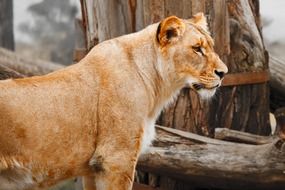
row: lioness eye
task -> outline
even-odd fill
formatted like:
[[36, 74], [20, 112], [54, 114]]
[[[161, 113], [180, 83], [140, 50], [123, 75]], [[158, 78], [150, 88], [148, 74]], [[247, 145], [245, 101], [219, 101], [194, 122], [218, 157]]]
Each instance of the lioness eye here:
[[194, 46], [192, 47], [195, 52], [200, 53], [203, 55], [204, 55], [203, 51], [201, 46]]

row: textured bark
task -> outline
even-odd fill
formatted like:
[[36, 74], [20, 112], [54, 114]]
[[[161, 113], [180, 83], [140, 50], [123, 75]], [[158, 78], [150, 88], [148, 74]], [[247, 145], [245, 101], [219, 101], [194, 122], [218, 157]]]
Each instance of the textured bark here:
[[215, 131], [215, 139], [226, 140], [243, 143], [250, 144], [258, 145], [267, 144], [271, 142], [274, 138], [273, 136], [262, 136], [256, 135], [249, 133], [242, 132], [240, 131], [232, 130], [225, 128], [216, 128]]
[[12, 50], [14, 50], [14, 44], [13, 25], [13, 0], [0, 0], [0, 47], [3, 47]]
[[54, 63], [41, 60], [31, 59], [24, 58], [19, 56], [15, 53], [10, 51], [3, 48], [0, 48], [0, 65], [7, 67], [24, 75], [28, 76], [41, 75], [46, 74], [64, 67], [62, 65]]
[[[216, 113], [214, 114], [210, 114], [209, 121], [209, 126], [230, 128], [236, 130], [249, 132], [264, 135], [269, 134], [270, 131], [268, 118], [269, 108], [269, 103], [268, 86], [265, 82], [260, 84], [229, 87], [224, 87], [220, 92], [219, 96], [215, 98], [210, 107], [210, 113]], [[253, 13], [248, 1], [243, 1], [233, 0], [228, 2], [228, 8], [230, 24], [230, 46], [231, 52], [228, 58], [227, 64], [231, 73], [244, 72], [253, 72], [264, 70], [268, 68], [265, 52], [261, 36], [260, 35], [259, 29], [255, 22], [256, 18], [255, 19], [256, 12]]]
[[[138, 165], [138, 169], [149, 172], [153, 172], [165, 176], [169, 176], [173, 179], [184, 181], [184, 185], [185, 189], [192, 187], [203, 187], [207, 188], [214, 187], [216, 188], [244, 190], [264, 189], [281, 189], [285, 187], [285, 177], [284, 173], [285, 165], [284, 161], [285, 151], [285, 144], [283, 140], [279, 139], [275, 139], [271, 143], [263, 145], [250, 145], [234, 143], [224, 144], [224, 141], [218, 141], [211, 143], [212, 139], [201, 141], [197, 143], [196, 139], [189, 139], [174, 133], [168, 133], [165, 131], [158, 130], [158, 137], [154, 147], [152, 147], [148, 154], [141, 156]], [[175, 182], [171, 188], [169, 186], [164, 189], [182, 189], [177, 187]], [[172, 181], [168, 178], [168, 182]]]

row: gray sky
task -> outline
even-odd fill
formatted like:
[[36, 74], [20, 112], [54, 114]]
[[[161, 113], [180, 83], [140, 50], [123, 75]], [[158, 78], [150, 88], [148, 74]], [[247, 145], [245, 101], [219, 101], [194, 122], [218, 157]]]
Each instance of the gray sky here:
[[285, 10], [284, 12], [285, 6], [285, 0], [260, 0], [260, 9], [262, 17], [263, 17], [273, 22], [268, 26], [264, 28], [263, 29], [263, 34], [266, 39], [270, 42], [281, 41], [285, 44]]

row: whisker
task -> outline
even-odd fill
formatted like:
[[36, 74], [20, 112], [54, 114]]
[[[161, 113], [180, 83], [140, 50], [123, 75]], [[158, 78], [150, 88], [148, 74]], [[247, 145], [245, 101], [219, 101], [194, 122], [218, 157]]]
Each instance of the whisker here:
[[193, 88], [195, 88], [197, 90], [199, 90], [205, 87], [205, 85], [200, 83], [195, 83], [193, 84]]

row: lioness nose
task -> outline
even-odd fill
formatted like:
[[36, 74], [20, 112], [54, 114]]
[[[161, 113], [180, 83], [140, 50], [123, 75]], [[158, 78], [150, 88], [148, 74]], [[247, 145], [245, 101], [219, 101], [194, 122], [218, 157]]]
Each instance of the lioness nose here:
[[219, 76], [220, 80], [221, 79], [224, 77], [225, 73], [226, 72], [216, 70], [214, 71], [217, 76]]

